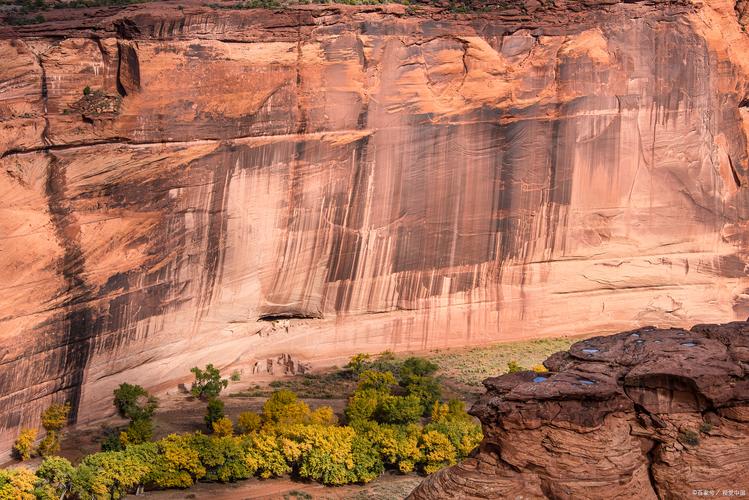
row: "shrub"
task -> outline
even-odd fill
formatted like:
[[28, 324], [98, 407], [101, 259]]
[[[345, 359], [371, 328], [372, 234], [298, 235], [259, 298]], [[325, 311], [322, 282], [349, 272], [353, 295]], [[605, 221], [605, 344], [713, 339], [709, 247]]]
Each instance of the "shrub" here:
[[512, 360], [507, 363], [507, 373], [514, 373], [522, 371], [524, 371], [524, 368], [518, 364], [518, 362], [514, 360]]
[[71, 408], [70, 403], [67, 402], [63, 404], [53, 404], [44, 411], [41, 418], [42, 427], [47, 431], [60, 431], [67, 423]]
[[240, 381], [241, 377], [241, 375], [239, 371], [238, 370], [234, 370], [231, 374], [230, 379], [231, 381], [236, 382]]
[[217, 398], [221, 391], [228, 386], [228, 380], [221, 378], [220, 371], [211, 364], [207, 364], [204, 371], [197, 367], [192, 368], [191, 371], [195, 376], [195, 380], [192, 385], [191, 390], [192, 395], [203, 399], [208, 399]]
[[91, 90], [90, 86], [85, 86], [83, 89], [83, 95], [86, 96], [90, 95], [91, 94]]
[[457, 458], [455, 449], [449, 439], [443, 434], [435, 430], [431, 430], [424, 433], [421, 437], [419, 444], [423, 454], [422, 467], [425, 473], [430, 474], [444, 467], [456, 463]]
[[158, 406], [158, 400], [147, 392], [142, 386], [123, 383], [114, 391], [114, 399], [113, 403], [116, 408], [119, 415], [132, 421], [140, 420], [151, 419]]
[[365, 433], [371, 443], [379, 449], [384, 462], [393, 466], [403, 473], [408, 473], [413, 471], [416, 465], [422, 458], [422, 453], [418, 443], [421, 433], [421, 427], [415, 424], [403, 426], [382, 425], [375, 423], [371, 423]]
[[67, 459], [60, 457], [47, 457], [41, 464], [35, 475], [46, 481], [55, 491], [56, 498], [63, 498], [66, 493], [70, 489], [74, 468]]
[[224, 417], [224, 402], [217, 398], [213, 398], [208, 401], [207, 410], [204, 420], [209, 430], [213, 428], [213, 423], [219, 420]]
[[36, 429], [26, 428], [21, 431], [13, 447], [14, 454], [22, 461], [28, 460], [34, 455], [34, 446], [38, 432]]
[[297, 424], [285, 428], [283, 434], [284, 452], [288, 461], [293, 464], [294, 473], [302, 478], [315, 480], [327, 485], [340, 485], [360, 481], [353, 471], [354, 467], [354, 459], [352, 448], [355, 433], [352, 428], [320, 425], [303, 425]]
[[381, 423], [404, 424], [414, 423], [418, 422], [423, 412], [423, 408], [420, 399], [413, 395], [402, 396], [384, 395], [379, 398], [376, 413], [376, 420]]
[[205, 470], [205, 480], [226, 482], [249, 478], [253, 472], [246, 461], [246, 454], [241, 441], [230, 436], [219, 437], [215, 436], [208, 436], [197, 433], [190, 437], [189, 446], [197, 451], [201, 463]]
[[402, 379], [406, 379], [413, 376], [425, 377], [433, 375], [438, 369], [440, 367], [436, 364], [424, 358], [416, 357], [410, 357], [404, 361], [401, 367], [400, 374]]
[[360, 353], [353, 356], [348, 363], [344, 368], [349, 370], [358, 377], [366, 368], [369, 363], [371, 356], [365, 353]]
[[108, 428], [104, 430], [104, 436], [101, 442], [101, 451], [120, 451], [124, 448], [120, 439], [121, 435], [121, 431], [117, 429], [113, 428]]
[[382, 392], [389, 392], [392, 386], [396, 385], [396, 380], [393, 374], [389, 371], [383, 372], [372, 370], [366, 370], [360, 374], [357, 389], [357, 391], [361, 391], [369, 389]]
[[37, 451], [40, 455], [44, 457], [48, 457], [53, 455], [57, 453], [60, 449], [60, 437], [58, 432], [49, 430], [40, 443]]
[[157, 443], [159, 453], [164, 457], [165, 467], [152, 479], [155, 485], [162, 488], [173, 487], [185, 488], [191, 486], [195, 480], [205, 476], [206, 471], [200, 460], [199, 454], [191, 445], [191, 435], [183, 435], [171, 434]]
[[151, 420], [141, 419], [143, 420], [136, 420], [131, 422], [125, 431], [120, 433], [120, 441], [122, 446], [125, 447], [132, 444], [141, 444], [150, 441], [153, 435], [153, 424]]
[[247, 434], [251, 432], [259, 430], [261, 428], [262, 422], [260, 415], [256, 413], [251, 411], [247, 411], [240, 414], [237, 420], [237, 427], [240, 434]]
[[89, 498], [93, 496], [97, 498], [107, 498], [118, 499], [123, 497], [129, 490], [142, 483], [145, 477], [150, 471], [150, 467], [136, 456], [121, 451], [101, 452], [85, 457], [76, 469], [71, 482], [71, 492], [82, 498]]
[[353, 425], [372, 420], [377, 409], [381, 393], [373, 389], [356, 390], [349, 400], [345, 412], [348, 422]]
[[432, 376], [411, 375], [401, 380], [401, 385], [409, 396], [415, 397], [419, 402], [421, 410], [420, 414], [428, 415], [435, 402], [439, 400], [441, 396], [441, 392], [438, 382]]
[[698, 446], [700, 443], [699, 434], [691, 430], [685, 430], [680, 432], [678, 436], [679, 440], [683, 443], [690, 446]]
[[263, 407], [263, 419], [267, 422], [281, 424], [285, 424], [304, 423], [308, 421], [310, 414], [309, 407], [303, 401], [299, 401], [295, 393], [286, 389], [282, 389], [273, 393], [265, 403]]
[[30, 470], [23, 468], [12, 468], [10, 469], [0, 469], [0, 499], [17, 500], [33, 500], [37, 498], [34, 491], [38, 483], [38, 478]]
[[289, 473], [293, 471], [287, 462], [280, 443], [279, 438], [272, 430], [267, 432], [253, 433], [247, 436], [243, 442], [243, 446], [246, 451], [245, 461], [250, 471], [262, 478], [268, 478]]
[[310, 424], [323, 425], [328, 426], [337, 425], [338, 420], [332, 408], [328, 406], [321, 406], [310, 413], [309, 420]]
[[224, 416], [217, 420], [212, 423], [212, 429], [214, 434], [219, 437], [232, 436], [233, 434], [233, 424], [230, 418]]
[[542, 364], [537, 364], [532, 367], [532, 371], [539, 373], [543, 373], [548, 372], [548, 369]]

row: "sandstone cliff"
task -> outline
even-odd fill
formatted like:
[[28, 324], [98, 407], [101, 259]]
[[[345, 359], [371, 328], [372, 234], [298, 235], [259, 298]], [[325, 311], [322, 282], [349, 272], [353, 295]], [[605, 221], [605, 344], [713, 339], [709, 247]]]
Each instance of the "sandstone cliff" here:
[[749, 40], [745, 2], [510, 2], [482, 13], [456, 14], [434, 8], [408, 9], [402, 6], [303, 6], [275, 11], [218, 9], [187, 2], [45, 12], [46, 23], [0, 29], [0, 450], [7, 450], [19, 426], [36, 424], [40, 410], [52, 400], [72, 400], [79, 419], [94, 419], [111, 410], [110, 391], [124, 380], [158, 390], [180, 382], [191, 366], [206, 363], [264, 371], [297, 368], [299, 363], [332, 362], [355, 352], [446, 347], [553, 334], [617, 331], [646, 324], [681, 325], [746, 317], [749, 312], [747, 271], [748, 223]]
[[550, 373], [520, 372], [486, 380], [487, 392], [471, 411], [482, 420], [485, 437], [478, 453], [472, 458], [427, 478], [409, 497], [414, 500], [433, 500], [442, 498], [681, 499], [695, 496], [744, 497], [749, 488], [749, 322], [739, 322], [722, 325], [698, 325], [690, 330], [645, 328], [608, 337], [597, 337], [574, 344], [568, 352], [554, 354], [545, 363]]

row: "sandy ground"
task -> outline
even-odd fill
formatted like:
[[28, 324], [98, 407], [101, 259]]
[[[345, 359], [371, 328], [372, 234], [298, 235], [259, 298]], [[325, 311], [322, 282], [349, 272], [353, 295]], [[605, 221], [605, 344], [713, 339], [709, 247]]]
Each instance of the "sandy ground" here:
[[363, 499], [389, 500], [404, 499], [424, 478], [415, 474], [404, 475], [386, 474], [367, 485], [350, 485], [338, 487], [328, 487], [315, 483], [303, 483], [284, 478], [265, 480], [252, 479], [230, 484], [200, 483], [188, 490], [176, 490], [153, 492], [147, 492], [144, 497], [162, 500], [193, 499], [232, 500], [259, 499], [282, 499], [286, 500], [307, 499], [347, 499], [356, 500]]

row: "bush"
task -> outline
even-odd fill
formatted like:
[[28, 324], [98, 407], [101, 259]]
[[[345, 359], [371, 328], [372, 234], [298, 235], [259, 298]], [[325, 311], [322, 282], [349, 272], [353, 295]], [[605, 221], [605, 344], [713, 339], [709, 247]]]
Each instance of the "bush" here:
[[220, 371], [211, 364], [207, 364], [204, 371], [197, 367], [192, 368], [191, 371], [195, 376], [195, 380], [192, 385], [191, 392], [194, 396], [203, 399], [208, 399], [217, 398], [221, 391], [228, 386], [228, 380], [221, 378]]
[[422, 453], [418, 443], [422, 431], [420, 426], [413, 424], [404, 426], [382, 425], [372, 422], [363, 433], [373, 445], [377, 447], [385, 463], [393, 466], [403, 473], [408, 473], [413, 471], [416, 465], [422, 458]]
[[309, 420], [310, 412], [309, 407], [303, 401], [299, 401], [295, 393], [286, 389], [282, 389], [273, 393], [263, 406], [263, 420], [270, 423], [283, 424], [305, 423]]
[[70, 488], [72, 479], [75, 469], [67, 459], [60, 457], [48, 457], [42, 463], [36, 472], [37, 476], [45, 481], [54, 489], [56, 498], [62, 498]]
[[260, 430], [262, 423], [261, 416], [256, 413], [251, 411], [247, 411], [240, 414], [237, 420], [237, 427], [240, 434], [248, 434], [255, 431]]
[[373, 389], [356, 390], [349, 400], [345, 412], [348, 422], [352, 425], [356, 425], [373, 419], [378, 406], [381, 393]]
[[26, 428], [21, 431], [13, 447], [13, 451], [17, 458], [23, 461], [29, 460], [34, 455], [34, 446], [38, 432], [36, 429]]
[[418, 422], [424, 410], [418, 397], [413, 395], [403, 396], [384, 395], [380, 397], [375, 414], [377, 421], [381, 423], [404, 424], [414, 423]]
[[396, 385], [396, 380], [393, 374], [389, 371], [383, 372], [372, 370], [366, 370], [360, 374], [357, 389], [357, 391], [362, 391], [370, 389], [381, 392], [389, 392], [392, 386]]
[[53, 455], [57, 453], [60, 449], [60, 437], [58, 432], [49, 430], [40, 443], [37, 452], [43, 457], [48, 457]]
[[428, 415], [435, 402], [439, 401], [441, 397], [441, 391], [438, 382], [430, 376], [410, 375], [401, 381], [401, 385], [409, 396], [415, 397], [419, 402], [421, 410], [420, 415]]
[[292, 470], [283, 452], [279, 437], [272, 430], [267, 432], [253, 433], [246, 437], [243, 446], [246, 451], [245, 461], [250, 471], [262, 478], [268, 478], [285, 474], [290, 473]]
[[204, 420], [209, 430], [213, 428], [213, 423], [219, 420], [224, 417], [224, 402], [217, 398], [213, 398], [208, 401], [206, 416], [205, 414]]
[[442, 468], [456, 463], [457, 458], [455, 449], [449, 439], [443, 434], [435, 430], [431, 430], [424, 433], [421, 437], [419, 444], [423, 454], [422, 467], [425, 473], [429, 474], [433, 473]]
[[315, 425], [319, 425], [332, 426], [337, 424], [338, 420], [332, 408], [328, 406], [321, 406], [310, 413], [309, 419], [309, 423]]
[[158, 400], [147, 392], [142, 386], [123, 383], [114, 391], [114, 399], [113, 403], [116, 408], [119, 415], [132, 421], [151, 419], [158, 406]]
[[90, 95], [91, 94], [91, 90], [90, 86], [85, 86], [83, 89], [83, 95], [86, 96]]
[[132, 444], [141, 444], [150, 441], [153, 435], [153, 424], [151, 420], [135, 420], [130, 423], [126, 430], [120, 434], [120, 441], [122, 446], [125, 447]]
[[507, 363], [507, 373], [514, 373], [522, 371], [524, 371], [524, 368], [518, 364], [518, 362], [514, 360], [512, 360]]
[[212, 429], [214, 434], [219, 437], [232, 436], [233, 434], [233, 424], [230, 418], [224, 416], [217, 420], [212, 423]]
[[236, 382], [240, 381], [241, 379], [241, 375], [239, 371], [238, 370], [234, 370], [231, 374], [230, 379], [231, 381]]
[[59, 431], [67, 425], [68, 419], [71, 409], [70, 403], [67, 402], [63, 404], [53, 404], [44, 411], [41, 418], [42, 427], [47, 431]]
[[537, 364], [532, 367], [532, 371], [539, 373], [543, 373], [548, 372], [548, 369], [542, 364]]
[[371, 356], [365, 353], [360, 353], [353, 356], [348, 363], [344, 368], [350, 370], [354, 375], [358, 377], [366, 368], [369, 363]]
[[35, 489], [38, 484], [38, 478], [30, 470], [23, 468], [13, 468], [9, 469], [0, 469], [0, 499], [17, 500], [33, 500], [37, 498], [35, 494]]

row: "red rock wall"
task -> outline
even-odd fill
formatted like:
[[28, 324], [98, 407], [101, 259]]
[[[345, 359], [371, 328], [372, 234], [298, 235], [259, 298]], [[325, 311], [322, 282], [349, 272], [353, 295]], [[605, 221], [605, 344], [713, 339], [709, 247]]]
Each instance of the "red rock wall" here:
[[251, 367], [286, 354], [301, 363], [334, 363], [355, 352], [439, 348], [537, 336], [614, 331], [645, 324], [679, 325], [746, 317], [749, 312], [746, 271], [749, 102], [749, 39], [738, 22], [739, 6], [725, 0], [702, 4], [647, 3], [588, 6], [572, 2], [534, 11], [456, 15], [427, 9], [415, 15], [401, 7], [304, 7], [277, 12], [148, 5], [81, 12], [49, 11], [47, 23], [0, 30], [0, 449], [7, 449], [20, 425], [32, 425], [50, 400], [72, 399], [82, 421], [110, 412], [111, 389], [124, 380], [159, 390], [183, 379], [191, 366], [212, 362], [226, 368]]

